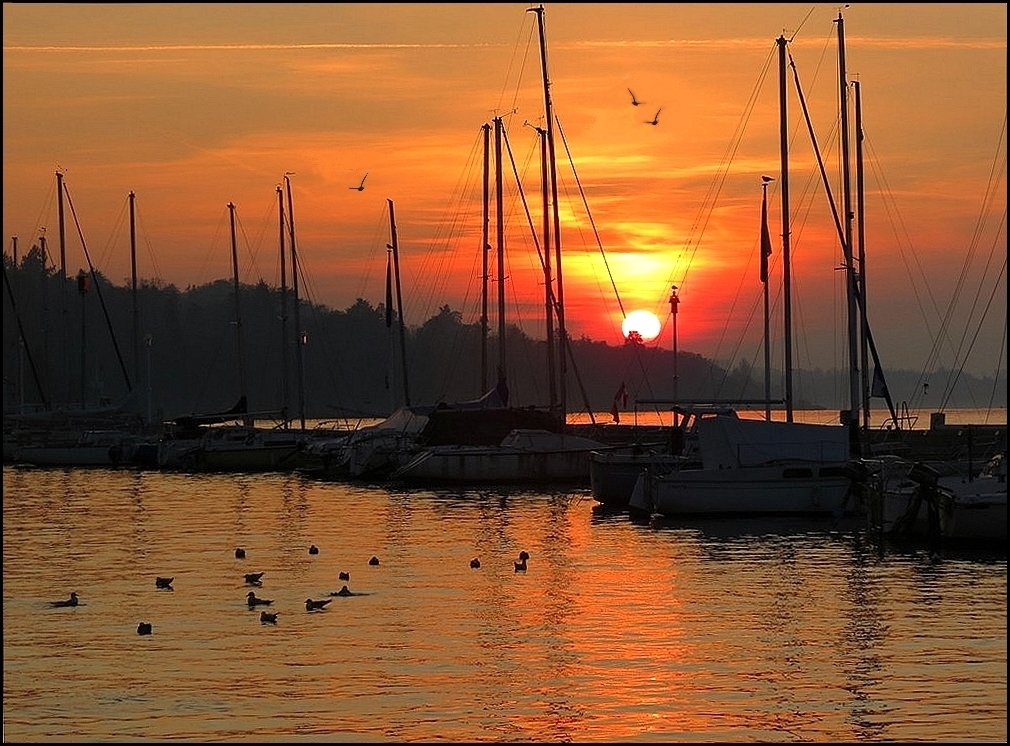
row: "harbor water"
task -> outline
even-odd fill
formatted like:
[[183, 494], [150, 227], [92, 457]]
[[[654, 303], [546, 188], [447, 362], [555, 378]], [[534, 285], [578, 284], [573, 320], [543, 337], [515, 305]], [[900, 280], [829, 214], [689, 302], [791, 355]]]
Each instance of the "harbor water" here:
[[[596, 741], [1007, 741], [1007, 568], [1005, 548], [945, 550], [938, 556], [916, 548], [882, 548], [863, 526], [759, 519], [677, 523], [635, 520], [625, 513], [601, 513], [588, 491], [414, 490], [321, 481], [294, 474], [205, 475], [123, 470], [42, 469], [3, 467], [3, 733], [5, 741]], [[246, 602], [251, 587], [278, 616], [268, 625]], [[305, 599], [332, 598], [323, 611], [306, 612]], [[80, 596], [78, 607], [52, 608], [73, 590]], [[525, 573], [514, 568], [521, 550], [530, 555]], [[260, 587], [244, 583], [248, 572], [263, 572]], [[171, 589], [155, 588], [156, 576], [174, 577]], [[345, 584], [356, 596], [329, 596]], [[151, 635], [137, 634], [140, 622], [151, 623]]]

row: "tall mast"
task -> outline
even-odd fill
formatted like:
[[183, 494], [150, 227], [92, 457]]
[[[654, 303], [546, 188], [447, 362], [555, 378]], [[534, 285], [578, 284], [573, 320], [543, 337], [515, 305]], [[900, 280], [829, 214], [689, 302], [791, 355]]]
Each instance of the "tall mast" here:
[[498, 301], [498, 383], [506, 378], [505, 329], [505, 303], [504, 280], [505, 273], [504, 254], [504, 220], [503, 197], [502, 150], [502, 137], [503, 123], [501, 117], [495, 117], [496, 204], [497, 233]]
[[139, 321], [138, 286], [136, 247], [135, 194], [132, 190], [129, 194], [130, 222], [131, 271], [132, 283], [133, 356], [134, 374], [134, 380], [140, 381], [139, 360]]
[[787, 123], [786, 72], [786, 40], [783, 35], [777, 39], [779, 62], [780, 153], [781, 202], [782, 216], [782, 244], [784, 319], [785, 390], [786, 422], [793, 422], [791, 293], [790, 221], [789, 208], [789, 180]]
[[291, 265], [294, 312], [294, 320], [296, 328], [296, 361], [298, 384], [298, 391], [300, 424], [302, 432], [306, 429], [305, 414], [303, 354], [302, 348], [306, 340], [300, 324], [299, 277], [296, 248], [295, 233], [295, 223], [293, 211], [292, 193], [289, 175], [284, 175], [287, 193], [289, 233], [291, 253]]
[[234, 293], [235, 309], [236, 343], [240, 390], [240, 397], [247, 400], [247, 392], [244, 361], [243, 338], [240, 304], [240, 283], [238, 263], [235, 218], [235, 205], [229, 201], [227, 206], [229, 210]]
[[543, 81], [547, 135], [553, 207], [556, 276], [557, 280], [556, 305], [556, 312], [558, 320], [559, 354], [558, 378], [561, 422], [565, 422], [567, 411], [566, 380], [568, 341], [565, 322], [563, 281], [561, 253], [560, 223], [556, 169], [556, 156], [554, 136], [554, 120], [550, 92], [544, 24], [544, 6], [527, 9], [537, 14]]
[[[18, 398], [19, 402], [18, 411], [20, 414], [24, 414], [24, 382], [22, 352], [23, 344], [20, 334], [17, 339], [16, 350], [16, 358], [18, 389]], [[16, 235], [11, 238], [12, 246], [13, 265], [14, 269], [18, 269], [18, 238]], [[20, 290], [21, 284], [21, 274], [19, 271], [18, 276], [18, 287]], [[12, 306], [14, 302], [14, 295], [11, 291]], [[20, 321], [18, 318], [19, 329], [20, 331]]]
[[771, 420], [771, 400], [770, 335], [769, 290], [768, 285], [768, 258], [771, 253], [771, 244], [767, 219], [767, 187], [772, 178], [768, 176], [762, 176], [762, 183], [761, 226], [760, 247], [760, 278], [763, 288], [764, 324], [764, 375], [765, 397], [765, 410], [766, 420]]
[[[60, 252], [60, 270], [59, 274], [61, 299], [61, 310], [62, 320], [61, 327], [62, 349], [68, 350], [68, 306], [66, 282], [67, 278], [65, 224], [64, 190], [63, 173], [57, 170], [58, 224], [58, 232]], [[64, 384], [66, 388], [65, 401], [69, 402], [71, 398], [70, 388], [71, 384], [69, 371], [64, 369]]]
[[489, 253], [491, 249], [488, 239], [489, 225], [489, 171], [490, 125], [486, 123], [482, 124], [483, 137], [483, 200], [482, 225], [482, 293], [481, 338], [481, 365], [480, 396], [488, 390], [488, 338], [489, 330], [488, 307]]
[[863, 137], [861, 108], [860, 85], [858, 81], [853, 81], [855, 112], [856, 156], [856, 175], [858, 251], [858, 292], [861, 322], [860, 327], [860, 359], [863, 419], [863, 430], [868, 430], [870, 422], [870, 393], [868, 355], [868, 327], [865, 270], [865, 242], [863, 160]]
[[856, 456], [861, 454], [859, 431], [859, 414], [861, 399], [859, 387], [857, 314], [855, 293], [856, 287], [852, 249], [852, 217], [849, 153], [848, 111], [848, 87], [846, 76], [843, 18], [839, 10], [837, 21], [838, 28], [841, 135], [843, 175], [844, 243], [848, 329], [849, 379], [849, 401], [848, 422], [852, 455]]
[[276, 189], [278, 201], [279, 235], [280, 285], [281, 357], [280, 355], [282, 377], [281, 386], [281, 410], [284, 430], [288, 428], [289, 390], [289, 372], [287, 360], [288, 335], [287, 326], [287, 290], [285, 244], [285, 232], [284, 197], [282, 188], [278, 185]]
[[537, 127], [541, 148], [541, 176], [543, 219], [544, 270], [545, 278], [545, 303], [547, 366], [547, 371], [549, 391], [549, 408], [553, 414], [557, 408], [557, 396], [554, 343], [553, 316], [553, 293], [550, 252], [550, 206], [549, 195], [547, 129]]
[[[47, 281], [43, 288], [42, 301], [43, 305], [42, 312], [42, 332], [43, 338], [41, 367], [42, 373], [46, 380], [46, 385], [51, 390], [58, 387], [61, 382], [54, 380], [49, 364], [50, 330], [49, 320], [50, 314], [50, 291], [49, 284]], [[47, 270], [46, 275], [47, 277], [50, 258], [46, 235], [46, 227], [40, 227], [39, 243], [44, 266]]]
[[410, 407], [410, 402], [407, 371], [407, 363], [405, 341], [405, 327], [400, 280], [398, 241], [395, 221], [393, 200], [387, 198], [389, 209], [391, 239], [390, 248], [392, 252], [397, 305], [402, 377], [403, 381], [404, 401], [405, 406]]

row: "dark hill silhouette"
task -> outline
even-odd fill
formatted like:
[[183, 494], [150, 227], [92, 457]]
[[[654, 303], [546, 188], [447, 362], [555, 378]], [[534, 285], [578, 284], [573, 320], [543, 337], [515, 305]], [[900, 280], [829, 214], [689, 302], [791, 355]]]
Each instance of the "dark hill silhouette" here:
[[[151, 374], [150, 395], [155, 420], [226, 411], [239, 399], [233, 284], [224, 279], [183, 290], [157, 281], [143, 280], [138, 291], [141, 336], [138, 359], [125, 355], [134, 390], [132, 401], [146, 414], [149, 361]], [[403, 403], [398, 355], [389, 341], [397, 326], [387, 327], [385, 306], [359, 298], [345, 310], [334, 310], [302, 299], [301, 320], [308, 340], [304, 357], [305, 415], [313, 420], [352, 416], [385, 416]], [[18, 402], [17, 319], [21, 321], [31, 358], [48, 401], [55, 405], [80, 399], [82, 304], [73, 276], [67, 279], [67, 316], [62, 319], [59, 275], [47, 267], [37, 245], [14, 267], [6, 253], [3, 261], [19, 312], [14, 315], [6, 286], [3, 321], [5, 405], [8, 412]], [[489, 388], [480, 381], [480, 323], [465, 324], [460, 313], [445, 305], [432, 318], [406, 331], [411, 404], [430, 405], [475, 399]], [[585, 412], [582, 388], [599, 420], [609, 422], [614, 395], [623, 381], [632, 408], [636, 399], [670, 399], [673, 393], [672, 351], [656, 345], [628, 342], [616, 346], [584, 338], [570, 342], [581, 386], [572, 378], [568, 388], [568, 412]], [[280, 290], [261, 282], [240, 287], [249, 411], [281, 410], [282, 401]], [[680, 399], [760, 399], [764, 394], [762, 375], [741, 364], [730, 370], [682, 348], [677, 358]], [[85, 297], [87, 397], [92, 404], [123, 401], [127, 394], [110, 336], [93, 295]], [[547, 405], [546, 341], [528, 338], [517, 326], [506, 328], [508, 357], [514, 364], [507, 372], [512, 406]], [[829, 371], [797, 371], [795, 408], [818, 406], [836, 410], [837, 375]], [[132, 350], [132, 293], [128, 282], [119, 287], [97, 274], [121, 350]], [[994, 383], [963, 375], [947, 406], [984, 406]], [[887, 371], [889, 385], [897, 401], [909, 397], [919, 375], [913, 371]], [[298, 418], [293, 327], [289, 325], [288, 415]], [[43, 400], [24, 361], [25, 404], [32, 405]], [[996, 389], [1006, 406], [1005, 372]], [[491, 334], [489, 359], [497, 360], [496, 338]], [[142, 342], [146, 334], [152, 336], [150, 349]]]

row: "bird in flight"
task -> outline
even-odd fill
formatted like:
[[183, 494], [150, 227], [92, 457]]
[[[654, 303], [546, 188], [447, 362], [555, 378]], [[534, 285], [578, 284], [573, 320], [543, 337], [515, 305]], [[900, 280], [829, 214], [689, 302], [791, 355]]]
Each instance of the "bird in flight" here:
[[368, 173], [366, 172], [358, 186], [348, 187], [352, 190], [363, 191], [364, 187], [365, 180], [367, 177]]
[[658, 125], [658, 118], [660, 111], [661, 113], [661, 108], [657, 110], [657, 111], [653, 119], [645, 121], [644, 123], [654, 125], [652, 126]]
[[638, 106], [645, 102], [641, 102], [636, 98], [634, 93], [628, 87], [628, 91], [631, 96], [631, 104], [634, 106]]

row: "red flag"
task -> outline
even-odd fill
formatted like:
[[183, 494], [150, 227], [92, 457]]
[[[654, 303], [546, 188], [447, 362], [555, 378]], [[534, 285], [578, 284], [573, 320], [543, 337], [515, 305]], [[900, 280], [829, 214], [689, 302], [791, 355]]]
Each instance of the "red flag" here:
[[769, 232], [767, 217], [767, 212], [766, 191], [762, 199], [761, 226], [760, 272], [760, 281], [765, 284], [768, 279], [768, 258], [772, 252], [772, 244]]

